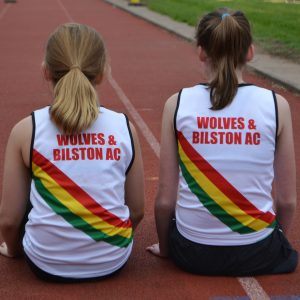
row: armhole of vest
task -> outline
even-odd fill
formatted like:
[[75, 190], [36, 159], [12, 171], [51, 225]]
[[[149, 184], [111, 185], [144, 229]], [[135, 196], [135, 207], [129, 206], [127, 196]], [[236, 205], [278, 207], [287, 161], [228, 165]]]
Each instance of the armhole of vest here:
[[275, 116], [276, 125], [275, 136], [275, 148], [276, 150], [278, 135], [278, 122], [279, 124], [278, 109], [277, 98], [275, 93], [272, 89], [273, 100], [274, 100]]
[[177, 140], [178, 136], [177, 138], [177, 124], [176, 126], [177, 116], [178, 112], [181, 98], [182, 90], [182, 88], [179, 92], [177, 100], [177, 104], [176, 107], [174, 114], [173, 124], [174, 128], [174, 132], [176, 140]]
[[129, 171], [130, 170], [135, 158], [135, 150], [133, 138], [131, 129], [130, 128], [129, 120], [126, 114], [124, 114], [126, 121], [127, 126], [130, 138], [132, 151], [132, 157], [130, 162], [126, 170], [125, 175], [127, 175]]
[[32, 163], [33, 151], [35, 137], [36, 125], [35, 120], [35, 116], [34, 112], [31, 113], [32, 121], [32, 132], [30, 148], [30, 161], [29, 159], [30, 165], [30, 169], [31, 177], [33, 177]]

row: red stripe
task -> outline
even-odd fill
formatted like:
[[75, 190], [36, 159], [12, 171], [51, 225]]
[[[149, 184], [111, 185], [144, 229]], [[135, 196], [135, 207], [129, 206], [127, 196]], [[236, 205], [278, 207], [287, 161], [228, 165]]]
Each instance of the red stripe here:
[[106, 222], [112, 225], [117, 227], [128, 228], [132, 227], [130, 219], [124, 221], [104, 208], [98, 203], [88, 194], [66, 175], [46, 158], [36, 150], [33, 150], [33, 162], [49, 175], [52, 178], [64, 189], [86, 208], [92, 213], [102, 219]]
[[243, 211], [254, 218], [259, 219], [270, 224], [275, 220], [275, 216], [269, 212], [263, 212], [258, 209], [247, 199], [233, 186], [212, 166], [191, 146], [182, 133], [178, 131], [178, 139], [183, 149], [189, 158], [202, 173], [224, 194]]

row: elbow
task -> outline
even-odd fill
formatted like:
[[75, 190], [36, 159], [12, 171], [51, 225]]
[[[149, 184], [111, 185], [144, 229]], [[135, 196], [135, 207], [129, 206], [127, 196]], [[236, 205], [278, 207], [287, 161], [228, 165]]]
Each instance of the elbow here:
[[141, 222], [144, 217], [144, 212], [143, 210], [139, 210], [141, 211], [131, 212], [130, 217], [131, 220], [133, 224], [137, 224]]
[[140, 212], [135, 213], [133, 217], [137, 222], [140, 222], [144, 217], [144, 211], [140, 211]]
[[281, 201], [277, 203], [276, 207], [276, 211], [283, 211], [292, 213], [296, 211], [297, 201], [296, 203], [296, 198], [295, 198], [288, 200], [289, 199], [285, 199], [285, 201]]
[[174, 214], [177, 200], [177, 184], [176, 186], [168, 184], [161, 183], [159, 186], [155, 201], [155, 213], [158, 214]]
[[3, 233], [8, 233], [14, 231], [19, 227], [12, 219], [6, 218], [2, 216], [0, 216], [0, 232]]
[[289, 211], [294, 212], [296, 211], [296, 201], [292, 201], [287, 203], [286, 202], [285, 209]]
[[155, 213], [158, 214], [168, 214], [172, 213], [173, 214], [175, 210], [175, 204], [169, 201], [164, 201], [161, 199], [158, 201], [156, 201], [155, 206]]
[[17, 217], [10, 214], [1, 210], [0, 211], [0, 232], [11, 232], [19, 229], [21, 221], [22, 220], [18, 220]]

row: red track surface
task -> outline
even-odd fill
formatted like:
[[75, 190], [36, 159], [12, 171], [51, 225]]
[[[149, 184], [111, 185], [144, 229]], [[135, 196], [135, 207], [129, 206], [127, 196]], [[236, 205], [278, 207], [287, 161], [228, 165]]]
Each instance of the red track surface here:
[[[40, 67], [43, 57], [43, 50], [49, 34], [58, 25], [72, 20], [93, 26], [104, 36], [111, 59], [113, 77], [137, 110], [157, 139], [159, 138], [162, 108], [166, 99], [183, 87], [201, 82], [198, 62], [192, 45], [158, 28], [119, 10], [99, 0], [18, 0], [17, 4], [8, 4], [0, 3], [0, 114], [1, 118], [0, 143], [0, 167], [1, 171], [0, 182], [2, 181], [4, 150], [10, 129], [17, 121], [31, 113], [35, 109], [51, 102], [51, 93], [47, 83], [42, 78]], [[158, 167], [158, 159], [146, 140], [138, 129], [144, 158], [146, 185], [146, 216], [136, 234], [134, 251], [125, 269], [117, 276], [101, 282], [70, 285], [44, 283], [35, 278], [22, 259], [12, 260], [0, 257], [0, 299], [160, 299], [207, 299], [217, 297], [245, 297], [246, 293], [236, 278], [194, 276], [180, 271], [168, 261], [154, 257], [144, 250], [146, 246], [156, 241], [153, 211], [153, 203], [157, 185]], [[263, 276], [256, 278], [260, 285], [270, 297], [277, 296], [300, 295], [300, 274], [298, 270], [293, 275]], [[274, 89], [284, 95], [289, 101], [293, 112], [297, 161], [297, 167], [300, 163], [299, 146], [300, 120], [298, 116], [300, 109], [299, 95], [292, 94], [266, 80], [249, 73], [246, 77], [248, 81]], [[107, 80], [99, 89], [101, 104], [118, 111], [127, 111], [109, 82]], [[300, 243], [298, 229], [300, 224], [298, 212], [291, 238], [292, 243], [299, 249]], [[253, 297], [259, 292], [254, 289], [250, 289]], [[129, 118], [134, 119], [128, 112]]]

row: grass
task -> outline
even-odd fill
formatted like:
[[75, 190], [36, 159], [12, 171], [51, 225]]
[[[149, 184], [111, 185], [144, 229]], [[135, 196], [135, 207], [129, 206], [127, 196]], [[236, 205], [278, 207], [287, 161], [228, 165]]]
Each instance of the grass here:
[[282, 56], [300, 62], [300, 1], [294, 1], [299, 4], [291, 3], [285, 3], [285, 1], [275, 0], [263, 1], [265, 0], [175, 0], [147, 0], [146, 2], [148, 7], [153, 10], [169, 16], [174, 19], [188, 24], [194, 26], [200, 17], [208, 12], [220, 7], [228, 7], [235, 10], [242, 10], [251, 22], [255, 43], [272, 54]]

